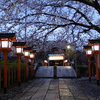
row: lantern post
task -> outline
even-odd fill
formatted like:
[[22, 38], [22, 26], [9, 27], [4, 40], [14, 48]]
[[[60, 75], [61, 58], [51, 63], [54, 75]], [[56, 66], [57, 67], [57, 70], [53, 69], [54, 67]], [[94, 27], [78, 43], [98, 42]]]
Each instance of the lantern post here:
[[92, 50], [91, 46], [84, 46], [83, 50], [86, 51], [86, 56], [88, 57], [89, 67], [89, 80], [91, 83], [91, 64], [90, 60], [92, 56]]
[[34, 57], [36, 53], [35, 49], [34, 51], [30, 52], [31, 65], [31, 79], [33, 79], [33, 63]]
[[11, 49], [12, 43], [12, 41], [16, 41], [15, 33], [0, 33], [0, 51], [2, 51], [4, 55], [4, 93], [7, 93], [7, 59], [8, 53], [12, 51]]
[[25, 48], [23, 49], [24, 55], [25, 60], [26, 58], [26, 82], [28, 82], [28, 58], [30, 57], [30, 53], [32, 50], [32, 48], [30, 47]]
[[87, 44], [92, 46], [92, 53], [94, 54], [96, 62], [96, 71], [97, 83], [98, 87], [99, 85], [99, 75], [98, 62], [98, 53], [100, 53], [100, 39], [95, 39], [97, 40], [89, 40], [89, 44]]
[[21, 57], [23, 54], [23, 48], [26, 47], [26, 42], [13, 42], [13, 46], [15, 47], [15, 53], [16, 51], [15, 55], [17, 55], [18, 59], [18, 87], [20, 87], [20, 80], [21, 82], [20, 76], [21, 78], [20, 73], [20, 61]]

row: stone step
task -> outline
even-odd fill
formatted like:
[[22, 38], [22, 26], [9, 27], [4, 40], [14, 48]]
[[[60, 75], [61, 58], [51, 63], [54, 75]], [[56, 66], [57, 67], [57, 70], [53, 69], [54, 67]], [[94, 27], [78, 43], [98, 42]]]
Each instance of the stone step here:
[[[76, 77], [76, 73], [74, 69], [72, 68], [74, 67], [68, 66], [57, 66], [57, 77]], [[48, 67], [44, 66], [40, 66], [42, 67], [39, 67], [36, 73], [35, 77], [53, 77], [54, 75], [54, 66], [46, 66]]]

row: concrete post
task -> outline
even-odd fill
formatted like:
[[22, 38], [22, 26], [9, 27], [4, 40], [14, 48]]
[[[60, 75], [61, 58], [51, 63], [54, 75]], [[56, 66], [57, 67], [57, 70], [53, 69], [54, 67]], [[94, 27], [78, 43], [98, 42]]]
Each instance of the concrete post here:
[[58, 78], [57, 77], [57, 68], [55, 64], [54, 66], [54, 79]]

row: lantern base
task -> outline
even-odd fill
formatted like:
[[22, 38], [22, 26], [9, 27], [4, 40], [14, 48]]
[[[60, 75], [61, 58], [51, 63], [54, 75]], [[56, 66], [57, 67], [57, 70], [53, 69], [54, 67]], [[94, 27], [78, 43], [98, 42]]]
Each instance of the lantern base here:
[[97, 80], [97, 86], [99, 86], [99, 80]]
[[89, 77], [89, 82], [91, 82], [91, 77]]
[[20, 87], [20, 82], [18, 82], [18, 87]]
[[7, 94], [7, 88], [4, 88], [4, 94]]

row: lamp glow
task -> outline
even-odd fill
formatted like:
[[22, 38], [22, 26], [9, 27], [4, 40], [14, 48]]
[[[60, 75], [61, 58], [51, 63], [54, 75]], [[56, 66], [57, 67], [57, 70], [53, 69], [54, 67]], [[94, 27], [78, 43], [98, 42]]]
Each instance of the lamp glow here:
[[91, 55], [92, 53], [92, 51], [91, 50], [87, 50], [86, 53], [87, 55]]
[[24, 54], [25, 56], [29, 56], [29, 52], [25, 52]]
[[48, 61], [46, 60], [43, 61], [46, 63], [48, 63]]
[[70, 45], [68, 45], [67, 48], [70, 49]]
[[65, 57], [59, 56], [55, 57], [53, 56], [48, 58], [50, 59], [48, 60], [63, 60], [64, 58]]
[[20, 48], [16, 48], [16, 52], [19, 53], [21, 53], [22, 49]]
[[99, 45], [94, 45], [94, 50], [97, 51], [99, 50]]
[[64, 60], [64, 63], [68, 62], [66, 61], [68, 60]]
[[2, 48], [7, 48], [8, 46], [8, 41], [2, 41]]
[[30, 54], [30, 58], [34, 58], [34, 54]]

